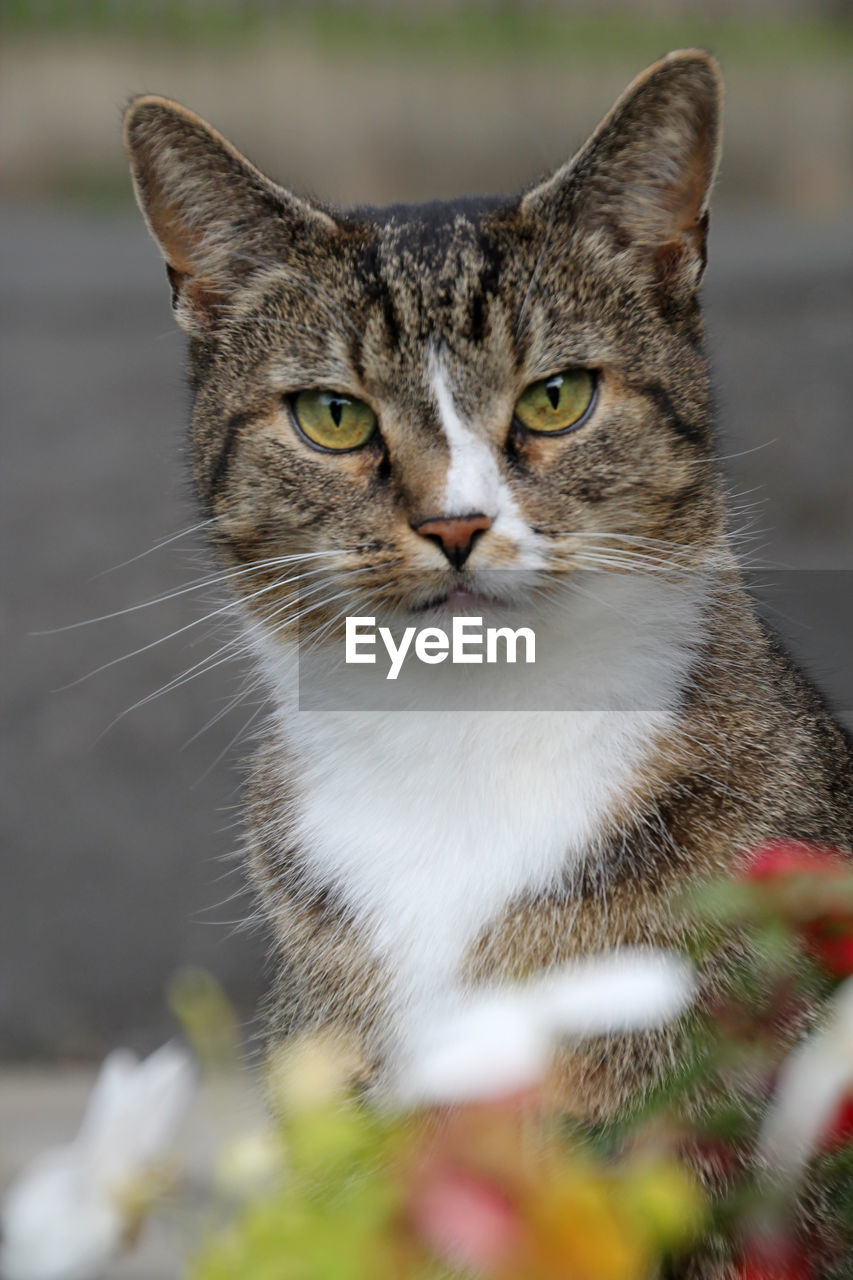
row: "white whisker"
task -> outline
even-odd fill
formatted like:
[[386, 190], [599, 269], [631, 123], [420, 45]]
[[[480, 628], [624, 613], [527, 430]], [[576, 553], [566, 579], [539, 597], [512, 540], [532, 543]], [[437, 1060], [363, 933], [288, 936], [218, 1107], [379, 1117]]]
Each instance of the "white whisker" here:
[[[75, 687], [117, 664], [131, 659], [159, 645], [163, 644], [192, 629], [233, 610], [235, 602], [229, 599], [223, 604], [200, 618], [192, 620], [165, 635], [147, 643], [128, 653], [107, 661], [91, 671], [62, 687], [58, 692], [63, 692]], [[301, 579], [306, 574], [298, 574], [293, 577], [282, 580], [277, 579], [244, 598], [242, 602], [246, 603], [264, 594]]]
[[101, 571], [93, 576], [89, 581], [92, 582], [137, 562], [142, 559], [165, 547], [215, 523], [221, 517], [213, 516], [188, 527], [172, 535], [159, 539], [150, 547], [126, 560]]
[[31, 632], [30, 636], [37, 637], [56, 635], [104, 622], [161, 604], [209, 586], [216, 586], [230, 581], [238, 577], [265, 569], [305, 560], [328, 556], [347, 554], [347, 551], [332, 550], [277, 557], [256, 561], [250, 565], [221, 571], [208, 577], [155, 598], [102, 615], [48, 630]]
[[[192, 785], [194, 787], [199, 786], [210, 774], [246, 734], [257, 719], [260, 714], [268, 705], [268, 698], [265, 697], [257, 706], [245, 723], [227, 743]], [[232, 702], [229, 706], [229, 711], [236, 706], [237, 702]], [[203, 731], [199, 731], [190, 741], [194, 740]]]

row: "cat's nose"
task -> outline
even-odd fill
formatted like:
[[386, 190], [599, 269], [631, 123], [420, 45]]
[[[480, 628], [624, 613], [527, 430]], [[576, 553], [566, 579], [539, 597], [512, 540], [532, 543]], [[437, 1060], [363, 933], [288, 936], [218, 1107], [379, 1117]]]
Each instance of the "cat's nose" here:
[[412, 526], [417, 533], [436, 542], [440, 547], [449, 561], [455, 568], [460, 569], [468, 558], [478, 537], [490, 528], [492, 523], [491, 518], [481, 512], [460, 516], [431, 518]]

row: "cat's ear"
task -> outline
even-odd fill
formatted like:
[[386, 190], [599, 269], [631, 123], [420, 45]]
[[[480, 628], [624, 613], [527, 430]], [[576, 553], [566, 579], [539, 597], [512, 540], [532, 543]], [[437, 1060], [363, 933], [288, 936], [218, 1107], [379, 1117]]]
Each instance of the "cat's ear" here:
[[335, 224], [329, 214], [275, 185], [198, 116], [178, 104], [157, 96], [142, 96], [131, 100], [124, 117], [124, 135], [138, 204], [166, 262], [177, 320], [192, 336], [201, 336], [227, 316], [228, 301], [236, 288], [258, 270], [274, 264], [295, 240], [334, 232]]
[[521, 211], [550, 221], [567, 219], [584, 229], [601, 231], [616, 252], [631, 251], [639, 267], [656, 286], [688, 298], [700, 283], [705, 264], [709, 193], [716, 173], [720, 149], [722, 82], [717, 62], [703, 50], [675, 51], [646, 70], [627, 89], [575, 158], [523, 198]]

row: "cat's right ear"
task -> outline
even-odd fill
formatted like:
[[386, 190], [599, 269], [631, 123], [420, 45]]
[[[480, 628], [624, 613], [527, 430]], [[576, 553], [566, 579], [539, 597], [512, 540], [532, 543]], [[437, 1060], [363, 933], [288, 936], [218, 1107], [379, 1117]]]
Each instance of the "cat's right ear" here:
[[326, 212], [287, 192], [262, 174], [223, 137], [195, 114], [169, 99], [147, 95], [131, 100], [124, 115], [124, 135], [137, 200], [146, 222], [163, 255], [172, 288], [173, 306], [179, 323], [191, 336], [202, 336], [227, 318], [229, 302], [236, 289], [258, 271], [275, 264], [297, 239], [333, 233], [337, 226]]

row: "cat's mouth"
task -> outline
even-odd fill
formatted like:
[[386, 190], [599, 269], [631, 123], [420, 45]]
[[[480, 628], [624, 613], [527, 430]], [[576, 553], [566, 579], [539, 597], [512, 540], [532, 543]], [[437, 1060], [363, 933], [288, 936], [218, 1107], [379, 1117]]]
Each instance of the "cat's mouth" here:
[[484, 568], [472, 573], [455, 573], [420, 580], [414, 575], [396, 584], [400, 590], [395, 613], [420, 616], [432, 613], [437, 625], [444, 625], [445, 620], [454, 617], [482, 617], [498, 624], [506, 622], [509, 617], [536, 610], [541, 603], [545, 586], [539, 570], [515, 570]]
[[427, 598], [408, 603], [407, 611], [419, 615], [428, 612], [437, 613], [444, 617], [463, 616], [491, 618], [496, 621], [520, 610], [528, 610], [535, 606], [538, 583], [534, 583], [533, 574], [502, 571], [488, 571], [475, 579], [452, 582]]
[[411, 607], [411, 612], [420, 613], [433, 609], [442, 608], [453, 614], [466, 616], [475, 615], [485, 608], [492, 607], [499, 603], [494, 596], [485, 594], [467, 586], [454, 586], [447, 590]]

